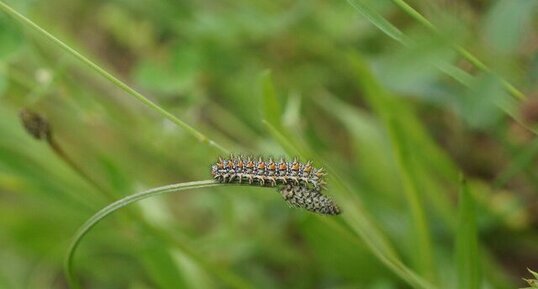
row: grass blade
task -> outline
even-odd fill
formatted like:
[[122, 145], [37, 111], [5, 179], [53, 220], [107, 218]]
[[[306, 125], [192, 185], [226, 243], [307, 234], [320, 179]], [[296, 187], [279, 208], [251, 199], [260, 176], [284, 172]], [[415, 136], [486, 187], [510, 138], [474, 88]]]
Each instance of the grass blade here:
[[149, 276], [157, 286], [157, 288], [165, 289], [169, 288], [186, 287], [186, 281], [184, 276], [184, 272], [181, 272], [178, 265], [174, 261], [171, 255], [175, 252], [170, 250], [166, 246], [162, 246], [162, 242], [159, 240], [152, 239], [152, 235], [140, 251], [140, 258], [145, 266]]
[[38, 33], [54, 43], [102, 76], [127, 93], [172, 122], [185, 130], [199, 141], [212, 147], [224, 153], [228, 153], [229, 151], [194, 128], [170, 113], [122, 81], [117, 78], [95, 63], [53, 35], [48, 32], [32, 21], [16, 11], [2, 1], [0, 1], [0, 10], [11, 16], [29, 27]]
[[[393, 0], [394, 3], [410, 16], [422, 25], [433, 31], [435, 33], [439, 33], [438, 28], [430, 21], [403, 0]], [[491, 69], [484, 63], [475, 56], [469, 51], [460, 45], [454, 44], [453, 47], [458, 53], [471, 63], [477, 68], [485, 72], [491, 72]], [[499, 76], [499, 81], [508, 92], [516, 98], [520, 100], [525, 100], [526, 96], [509, 82]]]
[[413, 160], [409, 157], [414, 154], [404, 136], [405, 133], [397, 124], [395, 119], [390, 118], [387, 125], [392, 142], [393, 149], [398, 165], [403, 185], [403, 189], [409, 208], [413, 225], [413, 235], [412, 239], [416, 241], [416, 249], [415, 260], [416, 266], [419, 272], [428, 279], [433, 280], [435, 277], [435, 270], [432, 246], [430, 238], [430, 232], [422, 199], [419, 193], [418, 175], [412, 164]]
[[419, 128], [412, 125], [411, 119], [407, 118], [407, 114], [405, 107], [396, 102], [394, 98], [379, 85], [367, 68], [358, 57], [351, 59], [356, 73], [357, 73], [361, 88], [364, 92], [365, 97], [374, 111], [378, 114], [389, 134], [391, 141], [395, 158], [398, 165], [406, 199], [409, 207], [414, 230], [412, 239], [417, 240], [416, 247], [415, 264], [420, 273], [428, 279], [433, 280], [435, 275], [433, 257], [433, 252], [431, 243], [429, 230], [426, 219], [426, 215], [419, 191], [419, 174], [413, 165], [414, 160], [410, 156], [423, 154], [419, 148], [411, 146], [415, 144], [425, 145], [418, 141], [417, 132]]
[[428, 20], [424, 17], [417, 11], [407, 4], [405, 1], [401, 0], [393, 0], [394, 3], [398, 6], [405, 12], [418, 22], [422, 24], [424, 26], [437, 32], [437, 28]]
[[478, 241], [476, 223], [475, 203], [473, 197], [470, 193], [465, 180], [462, 176], [461, 179], [461, 186], [459, 199], [460, 201], [459, 207], [458, 226], [456, 237], [455, 252], [456, 256], [456, 264], [458, 275], [458, 288], [465, 289], [478, 289], [480, 286], [481, 275], [480, 277], [480, 269], [478, 249]]
[[290, 156], [298, 156], [303, 159], [308, 158], [309, 154], [302, 153], [289, 139], [274, 126], [268, 121], [264, 120], [261, 121], [265, 125], [269, 132], [278, 142]]
[[534, 171], [531, 167], [534, 163], [538, 155], [538, 139], [535, 139], [530, 143], [523, 149], [518, 149], [514, 154], [513, 160], [499, 175], [493, 184], [493, 188], [501, 188], [505, 186], [514, 176], [521, 172], [526, 172], [530, 174]]
[[403, 35], [401, 31], [393, 25], [381, 15], [378, 13], [363, 0], [347, 0], [349, 4], [353, 6], [356, 10], [366, 18], [374, 25], [385, 33], [385, 34], [399, 42], [403, 41]]
[[[388, 36], [405, 45], [408, 43], [408, 40], [403, 32], [393, 25], [381, 15], [375, 11], [363, 0], [347, 0], [353, 7], [373, 24]], [[402, 0], [393, 0], [394, 3], [419, 23], [438, 34], [438, 30], [436, 26], [412, 7]], [[453, 45], [453, 48], [463, 57], [479, 69], [485, 72], [491, 72], [491, 69], [468, 50], [458, 45]], [[506, 90], [517, 99], [522, 100], [526, 98], [526, 96], [509, 82], [504, 79], [499, 77], [499, 80]], [[446, 70], [446, 66], [438, 66], [439, 69], [453, 77], [458, 81], [463, 80], [459, 76], [460, 73], [454, 75], [455, 69]]]
[[155, 188], [131, 195], [125, 197], [110, 204], [96, 213], [81, 226], [75, 235], [72, 241], [65, 259], [64, 268], [68, 282], [71, 288], [80, 288], [78, 281], [73, 270], [73, 261], [75, 252], [83, 238], [93, 227], [107, 216], [121, 208], [138, 201], [154, 196], [166, 193], [206, 187], [216, 186], [219, 185], [212, 180], [207, 180], [205, 181], [199, 181], [175, 184]]
[[[342, 207], [344, 212], [342, 216], [343, 219], [358, 237], [362, 239], [374, 256], [383, 264], [403, 280], [415, 288], [428, 289], [435, 289], [436, 287], [418, 275], [404, 264], [402, 262], [388, 240], [383, 234], [375, 225], [373, 221], [362, 204], [346, 185], [330, 167], [326, 166], [333, 182], [331, 186], [334, 190], [345, 195], [345, 198], [340, 195], [335, 195], [336, 200]], [[267, 122], [263, 122], [274, 137], [288, 153], [295, 154], [301, 156], [308, 155], [309, 157], [312, 153], [304, 150], [300, 150], [282, 133]], [[345, 238], [349, 238], [349, 234], [335, 221], [330, 220], [326, 222], [337, 232]]]
[[262, 73], [261, 78], [261, 86], [263, 101], [263, 113], [265, 120], [272, 124], [273, 126], [277, 127], [281, 127], [281, 117], [282, 113], [280, 104], [272, 81], [271, 72], [268, 70]]

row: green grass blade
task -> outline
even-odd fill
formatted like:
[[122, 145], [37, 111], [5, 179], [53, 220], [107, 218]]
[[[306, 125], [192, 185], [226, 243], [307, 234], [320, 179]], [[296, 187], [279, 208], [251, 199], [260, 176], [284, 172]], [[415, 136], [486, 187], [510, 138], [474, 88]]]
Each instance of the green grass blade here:
[[[353, 231], [356, 236], [362, 239], [374, 256], [383, 264], [403, 280], [415, 288], [428, 289], [435, 289], [436, 287], [418, 275], [404, 264], [402, 262], [388, 240], [376, 226], [364, 207], [354, 194], [339, 177], [335, 171], [329, 167], [325, 166], [329, 172], [331, 179], [331, 188], [336, 191], [343, 194], [334, 196], [337, 201], [343, 208], [342, 218]], [[269, 131], [288, 153], [302, 156], [314, 154], [306, 150], [300, 150], [281, 132], [277, 129], [271, 126], [268, 122], [264, 122]], [[350, 238], [349, 234], [337, 223], [333, 221], [327, 221], [329, 225], [345, 238]]]
[[228, 270], [212, 263], [192, 249], [192, 245], [187, 243], [184, 239], [177, 236], [173, 236], [153, 227], [146, 227], [153, 235], [157, 236], [175, 246], [179, 251], [183, 253], [193, 261], [194, 261], [206, 272], [216, 275], [224, 283], [230, 288], [245, 289], [252, 289], [256, 287], [248, 282], [240, 276], [239, 276]]
[[511, 179], [519, 173], [524, 171], [531, 172], [533, 171], [532, 166], [535, 162], [538, 155], [538, 139], [534, 139], [532, 142], [527, 145], [522, 149], [518, 149], [512, 158], [512, 162], [501, 172], [493, 184], [493, 188], [501, 188], [505, 186]]
[[426, 27], [435, 31], [437, 31], [437, 29], [429, 20], [422, 16], [419, 12], [414, 9], [404, 1], [402, 0], [393, 0], [394, 3], [398, 6], [405, 12], [418, 22], [425, 26]]
[[0, 0], [0, 10], [23, 23], [38, 33], [54, 43], [102, 76], [127, 93], [172, 122], [185, 130], [199, 141], [212, 147], [224, 153], [228, 153], [229, 151], [194, 128], [170, 113], [128, 85], [111, 74], [91, 60], [84, 56], [74, 49], [23, 15], [19, 13]]
[[[347, 0], [350, 5], [351, 5], [369, 21], [390, 37], [405, 45], [407, 43], [407, 39], [404, 33], [378, 13], [363, 0]], [[435, 25], [404, 1], [402, 0], [393, 0], [393, 2], [405, 12], [422, 25], [432, 30], [433, 32], [438, 33], [438, 29]], [[458, 45], [454, 45], [453, 48], [462, 56], [476, 67], [485, 72], [490, 72], [491, 70], [488, 66], [481, 61], [468, 50]], [[498, 79], [505, 89], [516, 98], [521, 100], [526, 98], [526, 96], [509, 82], [502, 78]], [[437, 67], [446, 73], [447, 73], [459, 81], [464, 81], [460, 76], [459, 78], [460, 73], [454, 75], [455, 69], [446, 70], [446, 67]]]
[[81, 226], [75, 235], [70, 245], [65, 259], [64, 268], [68, 282], [71, 288], [80, 288], [79, 283], [73, 270], [74, 261], [74, 255], [83, 238], [93, 227], [107, 216], [121, 208], [138, 201], [154, 196], [166, 193], [206, 187], [216, 186], [219, 185], [212, 180], [208, 180], [204, 181], [199, 181], [175, 184], [151, 189], [125, 197], [110, 204], [96, 213]]
[[[439, 33], [439, 31], [435, 25], [403, 0], [393, 0], [393, 2], [405, 12], [422, 25], [430, 29], [435, 33]], [[469, 51], [463, 47], [455, 44], [453, 47], [457, 52], [476, 67], [481, 70], [485, 72], [491, 72], [491, 69], [484, 63], [475, 56]], [[521, 101], [527, 97], [509, 82], [504, 79], [499, 77], [499, 80], [505, 89], [512, 95]]]
[[456, 237], [455, 252], [456, 256], [456, 264], [458, 275], [458, 288], [465, 289], [478, 289], [480, 286], [481, 275], [480, 277], [480, 269], [478, 249], [478, 240], [476, 224], [475, 202], [472, 195], [470, 193], [468, 187], [464, 178], [462, 176], [461, 181], [461, 186], [459, 200], [459, 206], [458, 227]]
[[417, 133], [421, 129], [413, 125], [412, 121], [408, 116], [406, 108], [395, 99], [378, 84], [376, 80], [359, 58], [353, 58], [352, 62], [357, 73], [361, 88], [364, 92], [364, 96], [374, 111], [378, 114], [385, 126], [391, 139], [394, 155], [399, 168], [404, 193], [408, 204], [413, 225], [413, 240], [417, 241], [415, 245], [415, 265], [419, 272], [428, 279], [433, 280], [435, 276], [433, 253], [429, 229], [427, 222], [425, 210], [419, 188], [419, 178], [420, 174], [413, 164], [415, 160], [412, 156], [418, 157], [425, 153], [414, 144], [419, 144], [424, 147], [428, 142]]
[[142, 248], [139, 252], [139, 256], [145, 266], [148, 275], [158, 287], [163, 289], [187, 287], [187, 283], [182, 273], [179, 269], [179, 265], [174, 262], [172, 256], [173, 251], [166, 246], [162, 246], [162, 242], [151, 238], [154, 236], [150, 236]]
[[403, 38], [404, 36], [400, 30], [393, 25], [381, 15], [375, 11], [371, 6], [366, 3], [368, 1], [360, 0], [347, 0], [349, 4], [353, 6], [356, 10], [366, 18], [374, 25], [385, 33], [385, 34], [399, 42], [403, 42]]
[[458, 171], [457, 167], [446, 153], [436, 145], [422, 125], [420, 120], [414, 116], [410, 110], [401, 108], [406, 104], [402, 102], [394, 103], [395, 100], [393, 96], [388, 94], [388, 92], [379, 85], [364, 60], [358, 54], [350, 54], [349, 59], [351, 66], [351, 72], [356, 74], [358, 86], [363, 92], [372, 109], [387, 121], [390, 117], [390, 111], [385, 106], [395, 107], [392, 111], [397, 114], [399, 120], [405, 123], [407, 132], [413, 134], [410, 138], [415, 140], [414, 145], [421, 145], [420, 150], [426, 158], [422, 161], [430, 162], [432, 169], [437, 171], [439, 175], [446, 176], [446, 181], [450, 181], [458, 177]]
[[434, 280], [435, 276], [435, 269], [433, 257], [433, 253], [429, 229], [424, 206], [419, 190], [418, 179], [418, 175], [412, 164], [413, 162], [411, 156], [416, 153], [416, 149], [410, 148], [404, 137], [405, 132], [397, 124], [395, 118], [390, 118], [387, 124], [392, 144], [395, 157], [398, 164], [403, 185], [403, 189], [409, 208], [413, 225], [413, 235], [412, 239], [416, 241], [416, 254], [414, 254], [416, 266], [419, 272], [428, 279]]
[[263, 101], [263, 113], [265, 120], [269, 122], [272, 126], [277, 127], [281, 127], [281, 120], [282, 110], [272, 81], [271, 72], [269, 70], [262, 72], [261, 81], [261, 86]]
[[262, 123], [265, 125], [269, 132], [278, 142], [290, 156], [297, 156], [303, 159], [305, 158], [309, 158], [309, 154], [302, 153], [293, 142], [268, 121], [262, 119]]
[[[362, 161], [371, 163], [363, 169], [368, 169], [368, 180], [375, 182], [376, 186], [385, 189], [395, 190], [385, 180], [387, 173], [392, 173], [389, 167], [393, 160], [392, 155], [386, 153], [386, 149], [376, 151], [383, 142], [383, 122], [379, 120], [374, 120], [374, 115], [351, 106], [332, 96], [321, 96], [315, 99], [319, 106], [331, 114], [342, 123], [349, 133], [355, 139]], [[450, 204], [446, 194], [438, 193], [443, 191], [433, 176], [442, 174], [444, 179], [452, 175], [458, 176], [452, 173], [455, 169], [450, 161], [429, 137], [426, 133], [415, 133], [424, 130], [417, 122], [405, 123], [409, 130], [414, 130], [412, 146], [423, 153], [419, 161], [423, 166], [414, 166], [413, 174], [420, 178], [421, 187], [422, 191], [427, 191], [427, 205], [440, 216], [449, 228], [455, 230], [454, 209]], [[400, 113], [405, 111], [405, 107], [400, 105]], [[435, 166], [436, 171], [431, 170], [431, 166]], [[405, 117], [401, 113], [402, 121]], [[371, 166], [372, 161], [376, 166]], [[387, 149], [390, 150], [390, 143]]]

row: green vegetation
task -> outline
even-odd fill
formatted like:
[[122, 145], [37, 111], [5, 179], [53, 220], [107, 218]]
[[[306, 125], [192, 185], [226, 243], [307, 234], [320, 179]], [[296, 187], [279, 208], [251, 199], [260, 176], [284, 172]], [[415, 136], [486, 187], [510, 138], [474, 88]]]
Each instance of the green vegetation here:
[[[532, 0], [464, 1], [387, 0], [309, 1], [151, 1], [13, 0], [0, 2], [0, 278], [0, 288], [467, 288], [516, 288], [535, 284], [535, 279], [521, 280], [538, 267], [538, 176], [537, 172], [538, 80], [537, 28], [538, 2]], [[210, 163], [229, 152], [302, 158], [327, 169], [329, 175], [327, 192], [344, 210], [340, 216], [328, 217], [288, 208], [275, 189], [215, 184], [208, 180]]]

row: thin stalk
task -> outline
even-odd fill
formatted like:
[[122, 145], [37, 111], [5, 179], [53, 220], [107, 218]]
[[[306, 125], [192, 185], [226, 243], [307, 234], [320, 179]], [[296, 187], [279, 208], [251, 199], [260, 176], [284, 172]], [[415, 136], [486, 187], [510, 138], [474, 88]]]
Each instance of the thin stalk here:
[[[405, 12], [418, 22], [432, 31], [438, 35], [439, 31], [435, 25], [403, 0], [391, 0]], [[491, 69], [485, 64], [481, 61], [469, 51], [463, 47], [459, 45], [454, 44], [453, 47], [456, 51], [472, 64], [479, 69], [484, 72], [491, 72]], [[512, 95], [518, 99], [522, 100], [526, 99], [526, 96], [509, 82], [502, 78], [500, 78], [501, 83], [506, 90]]]
[[391, 139], [393, 153], [400, 172], [404, 195], [409, 207], [413, 229], [411, 233], [416, 242], [415, 247], [417, 253], [413, 255], [416, 267], [420, 273], [429, 280], [435, 280], [435, 270], [433, 252], [429, 226], [427, 220], [425, 209], [419, 190], [417, 171], [413, 168], [412, 161], [410, 157], [413, 153], [413, 148], [409, 148], [408, 143], [404, 137], [404, 133], [391, 115], [386, 121], [387, 130]]
[[[361, 239], [375, 257], [390, 270], [404, 281], [413, 287], [424, 289], [436, 289], [437, 287], [417, 274], [402, 262], [387, 238], [382, 231], [377, 228], [372, 217], [368, 215], [366, 208], [364, 208], [358, 198], [338, 175], [335, 170], [331, 169], [325, 162], [325, 166], [332, 177], [333, 181], [332, 185], [334, 190], [345, 194], [346, 198], [336, 195], [334, 196], [337, 200], [342, 197], [342, 205], [344, 213], [340, 216], [354, 233], [354, 235], [349, 233], [340, 225], [333, 221], [325, 222], [341, 236], [347, 239], [353, 238], [355, 242], [360, 242], [357, 238]], [[320, 159], [312, 151], [307, 148], [300, 149], [294, 145], [292, 141], [287, 139], [283, 133], [266, 121], [263, 122], [271, 134], [289, 154], [295, 154], [301, 156], [309, 155], [313, 159]]]
[[427, 19], [423, 16], [416, 10], [406, 3], [405, 1], [401, 0], [393, 0], [393, 2], [408, 14], [414, 19], [423, 25], [432, 30], [436, 32], [438, 31], [436, 27]]
[[482, 278], [479, 251], [478, 236], [476, 222], [476, 214], [475, 201], [462, 174], [461, 174], [460, 179], [461, 186], [459, 196], [458, 226], [454, 248], [457, 273], [458, 288], [467, 289], [476, 289], [480, 288]]
[[63, 161], [74, 171], [85, 180], [93, 186], [107, 198], [107, 199], [112, 200], [114, 199], [114, 194], [101, 185], [96, 181], [71, 159], [65, 151], [53, 137], [47, 138], [47, 143], [53, 152]]
[[73, 261], [75, 252], [83, 238], [93, 227], [107, 216], [119, 209], [135, 202], [154, 196], [160, 195], [165, 193], [208, 187], [219, 185], [213, 180], [206, 180], [204, 181], [198, 181], [174, 184], [155, 188], [127, 196], [108, 205], [96, 213], [81, 226], [75, 235], [69, 247], [69, 249], [64, 262], [64, 268], [67, 280], [71, 288], [77, 289], [81, 288], [73, 269]]
[[229, 151], [197, 130], [173, 115], [131, 87], [114, 76], [86, 57], [81, 54], [59, 39], [45, 30], [35, 23], [6, 4], [2, 1], [0, 1], [0, 10], [21, 22], [29, 27], [39, 34], [51, 41], [105, 78], [111, 82], [116, 86], [135, 98], [147, 106], [185, 130], [203, 144], [206, 144], [224, 153], [228, 153]]
[[[42, 140], [46, 142], [54, 153], [81, 177], [93, 186], [107, 198], [113, 200], [114, 194], [101, 185], [95, 180], [65, 152], [59, 143], [55, 140], [52, 127], [48, 120], [41, 115], [27, 109], [22, 109], [19, 114], [22, 123], [28, 133], [38, 140]], [[166, 231], [149, 223], [135, 210], [127, 210], [128, 217], [136, 221], [144, 229], [146, 234], [153, 234], [163, 241], [171, 244], [189, 256], [203, 266], [206, 270], [215, 274], [231, 287], [243, 289], [253, 287], [240, 277], [208, 262], [188, 246], [185, 241], [173, 236]], [[73, 288], [78, 288], [78, 284], [74, 278], [69, 281]], [[121, 207], [121, 206], [111, 208], [110, 212]], [[82, 234], [76, 242], [81, 242]], [[129, 197], [123, 199], [129, 201]], [[133, 198], [133, 202], [139, 199]], [[91, 228], [87, 226], [87, 231]], [[69, 276], [74, 276], [70, 272]]]
[[79, 166], [66, 152], [58, 142], [57, 142], [53, 132], [52, 126], [46, 118], [40, 114], [28, 109], [22, 109], [19, 113], [20, 120], [27, 133], [32, 136], [37, 140], [45, 141], [49, 147], [56, 156], [60, 159], [70, 168], [83, 179], [95, 188], [107, 198], [112, 201], [115, 198], [113, 193], [102, 186]]

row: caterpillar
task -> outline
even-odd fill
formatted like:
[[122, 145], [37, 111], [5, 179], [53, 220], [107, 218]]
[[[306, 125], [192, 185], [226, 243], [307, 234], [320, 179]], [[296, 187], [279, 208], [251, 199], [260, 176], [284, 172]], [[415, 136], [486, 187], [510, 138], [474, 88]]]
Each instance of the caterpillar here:
[[322, 168], [314, 168], [310, 162], [303, 163], [299, 162], [295, 159], [291, 161], [285, 161], [281, 158], [277, 163], [271, 158], [265, 160], [260, 157], [257, 161], [252, 157], [239, 156], [239, 157], [230, 156], [228, 159], [219, 158], [217, 162], [211, 166], [211, 174], [216, 181], [222, 183], [242, 183], [266, 187], [275, 187], [280, 186], [279, 191], [283, 198], [291, 207], [302, 208], [315, 213], [330, 215], [336, 215], [342, 213], [337, 205], [330, 199], [321, 193], [326, 183], [324, 179], [326, 174]]
[[261, 157], [256, 160], [252, 157], [245, 157], [241, 156], [237, 157], [231, 156], [227, 159], [220, 158], [211, 168], [211, 174], [216, 181], [223, 183], [246, 183], [253, 185], [275, 187], [279, 185], [293, 184], [292, 185], [316, 188], [320, 188], [325, 184], [324, 177], [326, 175], [322, 168], [317, 169], [312, 166], [311, 162], [301, 163], [295, 159], [291, 161], [285, 161], [281, 158], [277, 163], [271, 158], [264, 160]]
[[291, 207], [302, 208], [315, 213], [330, 215], [337, 215], [341, 213], [341, 211], [337, 205], [329, 198], [321, 193], [319, 189], [309, 189], [302, 186], [298, 186], [286, 185], [279, 190], [281, 194], [284, 199]]

